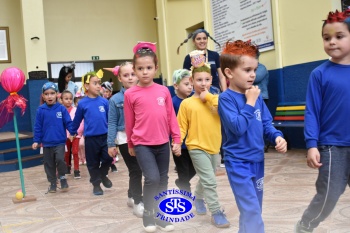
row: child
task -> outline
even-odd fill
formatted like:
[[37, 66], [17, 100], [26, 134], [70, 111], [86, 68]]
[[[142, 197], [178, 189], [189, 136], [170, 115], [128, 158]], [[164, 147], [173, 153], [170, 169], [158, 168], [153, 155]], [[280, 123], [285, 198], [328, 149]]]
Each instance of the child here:
[[158, 60], [155, 51], [155, 45], [147, 42], [140, 42], [134, 47], [133, 68], [136, 75], [139, 81], [137, 85], [127, 90], [124, 95], [124, 100], [125, 128], [130, 155], [136, 157], [145, 179], [144, 184], [144, 194], [143, 198], [144, 204], [143, 225], [146, 232], [156, 232], [156, 224], [161, 230], [170, 231], [174, 230], [174, 226], [170, 223], [159, 219], [154, 219], [154, 209], [156, 212], [160, 209], [155, 205], [154, 196], [159, 193], [167, 190], [170, 152], [169, 141], [169, 134], [173, 138], [174, 142], [172, 146], [173, 153], [180, 155], [181, 151], [179, 128], [173, 107], [169, 90], [165, 87], [153, 82], [155, 76], [158, 68], [157, 64]]
[[57, 181], [56, 171], [57, 169], [62, 191], [67, 191], [69, 187], [65, 175], [67, 168], [64, 159], [66, 136], [66, 128], [71, 132], [72, 122], [70, 117], [65, 107], [58, 103], [57, 102], [57, 94], [58, 90], [57, 85], [51, 82], [46, 82], [42, 88], [42, 96], [45, 103], [40, 106], [37, 110], [34, 128], [34, 135], [32, 148], [37, 149], [38, 145], [42, 142], [44, 157], [44, 167], [47, 178], [50, 183], [48, 191], [50, 193], [55, 193], [57, 188], [56, 179]]
[[64, 65], [61, 69], [59, 73], [58, 82], [58, 87], [59, 93], [61, 93], [65, 90], [68, 90], [75, 96], [78, 91], [78, 87], [75, 83], [71, 81], [75, 67], [75, 64], [73, 63], [70, 65]]
[[[67, 174], [71, 174], [71, 154], [72, 152], [74, 163], [74, 179], [79, 179], [81, 178], [79, 168], [79, 159], [78, 155], [79, 145], [79, 141], [82, 134], [83, 126], [82, 122], [77, 132], [77, 136], [73, 138], [67, 130], [67, 134], [66, 147], [67, 149], [65, 153], [65, 159], [67, 167]], [[61, 94], [61, 99], [62, 103], [66, 108], [72, 120], [73, 120], [75, 115], [76, 109], [77, 108], [72, 105], [73, 99], [73, 97], [71, 92], [67, 90], [64, 90]]]
[[85, 96], [79, 103], [73, 122], [73, 130], [76, 131], [80, 125], [81, 122], [84, 118], [84, 129], [85, 147], [87, 166], [90, 176], [90, 181], [93, 186], [93, 195], [103, 195], [103, 191], [100, 186], [101, 181], [106, 188], [112, 188], [112, 183], [107, 176], [112, 159], [108, 154], [107, 139], [108, 102], [108, 101], [100, 96], [101, 83], [101, 79], [103, 76], [103, 71], [99, 70], [98, 72], [90, 72], [83, 76], [82, 80]]
[[217, 186], [215, 174], [217, 157], [220, 151], [221, 139], [221, 131], [220, 120], [217, 112], [218, 96], [208, 92], [212, 81], [210, 65], [205, 62], [205, 58], [202, 51], [196, 50], [190, 53], [192, 64], [192, 81], [194, 90], [194, 94], [189, 98], [183, 100], [180, 106], [177, 118], [180, 126], [181, 136], [182, 141], [186, 136], [186, 144], [195, 170], [200, 179], [196, 186], [195, 194], [196, 198], [194, 202], [197, 214], [201, 215], [205, 215], [207, 211], [204, 202], [204, 197], [212, 214], [211, 221], [217, 228], [228, 228], [230, 224], [227, 220], [225, 215], [221, 209], [216, 189]]
[[307, 165], [311, 168], [318, 169], [318, 177], [316, 183], [316, 194], [302, 216], [301, 220], [296, 225], [295, 232], [312, 232], [323, 220], [329, 216], [336, 205], [339, 198], [349, 183], [350, 164], [349, 160], [350, 152], [350, 136], [349, 109], [350, 95], [349, 91], [350, 83], [350, 9], [343, 12], [330, 12], [322, 27], [322, 34], [324, 49], [327, 54], [331, 58], [313, 70], [310, 76], [306, 98], [305, 125], [304, 131], [306, 143], [308, 149], [307, 158]]
[[[86, 165], [85, 148], [84, 138], [83, 133], [84, 124], [82, 120], [82, 124], [81, 122], [79, 129], [81, 128], [81, 134], [76, 135], [77, 138], [81, 138], [79, 140], [79, 147], [78, 151], [79, 161], [79, 165]], [[74, 98], [74, 104], [77, 108], [79, 102], [83, 97], [79, 92], [78, 92]]]
[[221, 68], [223, 73], [229, 80], [229, 88], [219, 96], [219, 112], [221, 124], [225, 126], [222, 131], [223, 135], [223, 148], [225, 156], [225, 165], [229, 181], [234, 194], [237, 205], [240, 212], [239, 225], [239, 232], [253, 233], [264, 233], [264, 225], [261, 214], [262, 210], [263, 187], [264, 177], [264, 136], [272, 142], [276, 143], [275, 149], [280, 152], [285, 153], [287, 144], [281, 132], [275, 129], [272, 125], [272, 117], [260, 94], [260, 89], [253, 85], [258, 65], [258, 48], [249, 41], [245, 42], [238, 40], [234, 42], [227, 42], [220, 58]]
[[[196, 173], [194, 168], [189, 154], [185, 143], [183, 143], [181, 149], [181, 156], [172, 155], [177, 169], [178, 177], [175, 181], [175, 183], [180, 189], [185, 190], [191, 192], [190, 181]], [[173, 84], [175, 91], [175, 95], [172, 99], [175, 112], [177, 114], [179, 110], [181, 102], [189, 96], [190, 96], [193, 90], [193, 86], [190, 79], [191, 75], [189, 71], [185, 69], [174, 70], [173, 77]]]
[[128, 169], [129, 173], [129, 180], [128, 199], [127, 204], [129, 207], [133, 207], [133, 214], [142, 219], [144, 208], [142, 201], [142, 173], [135, 156], [131, 156], [128, 151], [127, 136], [126, 138], [124, 115], [124, 92], [137, 84], [137, 78], [134, 72], [132, 63], [128, 62], [125, 62], [113, 69], [119, 70], [113, 72], [117, 76], [123, 87], [121, 89], [117, 94], [113, 95], [109, 101], [108, 130], [108, 135], [107, 139], [108, 145], [108, 152], [111, 157], [115, 157], [118, 153], [117, 145]]
[[[112, 83], [111, 83], [107, 81], [101, 84], [102, 90], [102, 96], [108, 100], [111, 98], [113, 91]], [[117, 161], [118, 156], [114, 156], [112, 162], [110, 166], [111, 170], [111, 172], [118, 172], [117, 167], [116, 168], [115, 164]]]
[[102, 89], [103, 97], [109, 100], [111, 98], [113, 91], [113, 86], [112, 86], [113, 84], [107, 81], [105, 83], [104, 81], [101, 85]]

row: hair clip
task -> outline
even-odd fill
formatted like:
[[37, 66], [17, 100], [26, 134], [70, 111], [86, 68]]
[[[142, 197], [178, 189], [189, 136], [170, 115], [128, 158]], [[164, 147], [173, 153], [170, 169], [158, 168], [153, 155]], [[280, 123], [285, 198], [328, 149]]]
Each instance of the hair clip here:
[[140, 41], [134, 46], [133, 51], [134, 55], [135, 54], [141, 50], [144, 49], [148, 49], [153, 52], [156, 53], [156, 43]]

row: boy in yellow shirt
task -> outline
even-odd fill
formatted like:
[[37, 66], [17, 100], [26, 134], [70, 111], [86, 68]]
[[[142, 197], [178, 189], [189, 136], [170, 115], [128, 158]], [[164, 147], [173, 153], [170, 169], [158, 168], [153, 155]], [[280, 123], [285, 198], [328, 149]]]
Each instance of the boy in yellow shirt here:
[[189, 98], [183, 100], [177, 116], [180, 128], [182, 141], [186, 137], [186, 144], [196, 172], [200, 179], [196, 187], [195, 194], [196, 198], [194, 202], [197, 214], [202, 215], [206, 214], [206, 207], [204, 201], [204, 197], [212, 216], [211, 221], [217, 228], [228, 228], [230, 224], [227, 220], [225, 215], [221, 209], [218, 199], [216, 188], [217, 187], [215, 174], [216, 162], [216, 157], [219, 153], [221, 144], [221, 128], [220, 119], [217, 111], [218, 103], [218, 95], [214, 95], [208, 92], [212, 81], [210, 66], [204, 63], [205, 59], [203, 51], [195, 51], [190, 53], [192, 64], [192, 79], [195, 93]]

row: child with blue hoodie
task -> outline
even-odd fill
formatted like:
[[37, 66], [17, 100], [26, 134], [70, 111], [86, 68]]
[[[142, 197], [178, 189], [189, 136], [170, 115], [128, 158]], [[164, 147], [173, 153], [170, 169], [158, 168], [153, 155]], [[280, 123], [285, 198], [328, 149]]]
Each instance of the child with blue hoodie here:
[[42, 90], [43, 94], [42, 95], [44, 102], [37, 110], [34, 128], [34, 135], [32, 148], [36, 149], [41, 142], [43, 146], [44, 162], [44, 167], [47, 178], [50, 184], [48, 192], [55, 193], [57, 188], [56, 179], [57, 179], [56, 172], [57, 170], [61, 186], [61, 191], [67, 191], [69, 186], [68, 185], [65, 175], [67, 168], [65, 161], [64, 162], [65, 147], [67, 135], [66, 134], [66, 129], [73, 135], [71, 132], [72, 122], [69, 114], [65, 107], [59, 103], [57, 103], [57, 94], [58, 90], [57, 85], [51, 82], [48, 82], [43, 85]]

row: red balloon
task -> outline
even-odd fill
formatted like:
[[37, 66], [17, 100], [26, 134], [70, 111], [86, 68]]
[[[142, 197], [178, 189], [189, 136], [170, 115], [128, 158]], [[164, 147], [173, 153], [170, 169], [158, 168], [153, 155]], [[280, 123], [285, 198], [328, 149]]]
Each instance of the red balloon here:
[[25, 76], [23, 72], [23, 71], [16, 67], [11, 67], [7, 68], [1, 73], [0, 80], [2, 86], [6, 91], [10, 93], [17, 92], [23, 87], [25, 80]]

